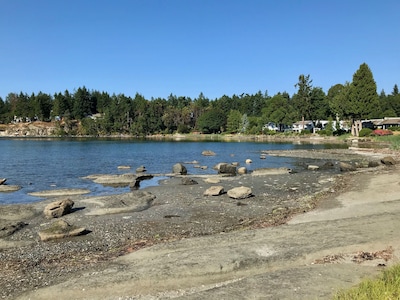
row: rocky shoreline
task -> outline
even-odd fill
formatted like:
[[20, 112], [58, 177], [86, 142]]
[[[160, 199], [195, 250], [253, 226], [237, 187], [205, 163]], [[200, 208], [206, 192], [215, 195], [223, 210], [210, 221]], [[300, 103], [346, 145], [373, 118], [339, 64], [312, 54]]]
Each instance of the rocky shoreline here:
[[[377, 167], [367, 168], [370, 161], [379, 161], [390, 153], [377, 152], [366, 155], [358, 153], [354, 150], [349, 150], [325, 152], [307, 151], [288, 153], [266, 153], [270, 155], [300, 155], [304, 158], [319, 159], [319, 169], [308, 169], [304, 167], [302, 172], [266, 172], [262, 174], [246, 174], [235, 176], [214, 175], [213, 180], [199, 176], [192, 178], [195, 184], [183, 184], [184, 175], [176, 175], [162, 181], [159, 186], [133, 190], [129, 193], [104, 197], [88, 197], [83, 194], [51, 195], [44, 201], [32, 204], [0, 206], [0, 226], [2, 230], [0, 238], [0, 298], [5, 299], [13, 299], [37, 289], [57, 284], [77, 276], [82, 272], [95, 272], [105, 266], [116, 258], [149, 246], [190, 238], [223, 234], [263, 228], [284, 224], [295, 215], [302, 214], [315, 208], [324, 199], [328, 199], [349, 188], [350, 178], [357, 172], [368, 172], [372, 175], [390, 166], [379, 163]], [[58, 219], [75, 228], [83, 228], [85, 232], [77, 236], [47, 241], [41, 241], [40, 233], [50, 229], [55, 220], [47, 218], [43, 212], [47, 205], [67, 198], [74, 203], [73, 209]], [[223, 186], [224, 192], [240, 186], [251, 188], [251, 196], [235, 199], [231, 197], [225, 192], [216, 196], [205, 196], [205, 191], [215, 185]], [[350, 161], [357, 165], [357, 170], [350, 173], [336, 172], [321, 167], [328, 161], [333, 162], [331, 167], [337, 171], [341, 160]]]

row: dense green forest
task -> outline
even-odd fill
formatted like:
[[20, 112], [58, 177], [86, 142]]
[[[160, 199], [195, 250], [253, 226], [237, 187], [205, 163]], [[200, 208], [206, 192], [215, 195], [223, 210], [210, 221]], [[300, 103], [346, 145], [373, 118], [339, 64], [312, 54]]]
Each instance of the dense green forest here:
[[[396, 84], [389, 95], [382, 90], [379, 95], [371, 70], [364, 62], [354, 74], [352, 82], [333, 85], [326, 93], [319, 87], [314, 87], [310, 75], [300, 75], [295, 85], [297, 92], [291, 96], [284, 91], [272, 96], [260, 91], [254, 94], [224, 95], [216, 99], [209, 99], [201, 93], [197, 98], [169, 95], [167, 99], [161, 98], [146, 99], [138, 93], [133, 98], [123, 94], [111, 95], [104, 91], [90, 90], [83, 86], [70, 93], [68, 90], [51, 95], [43, 93], [28, 95], [24, 93], [9, 93], [5, 99], [0, 98], [0, 123], [40, 121], [55, 121], [60, 126], [59, 134], [105, 135], [112, 134], [124, 134], [139, 135], [194, 132], [211, 133], [219, 132], [257, 134], [262, 133], [264, 124], [271, 122], [281, 125], [289, 125], [300, 120], [333, 120], [337, 118], [344, 120], [379, 118], [400, 116], [400, 95]], [[75, 130], [77, 122], [80, 124], [79, 131]]]

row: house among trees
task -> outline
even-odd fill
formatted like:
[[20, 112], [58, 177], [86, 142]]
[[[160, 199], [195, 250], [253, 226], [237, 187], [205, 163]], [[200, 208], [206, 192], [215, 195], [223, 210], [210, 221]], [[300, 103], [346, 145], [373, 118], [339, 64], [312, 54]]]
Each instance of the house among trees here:
[[374, 121], [375, 126], [379, 129], [388, 129], [391, 127], [400, 127], [400, 118], [383, 118], [385, 119], [376, 122], [376, 124]]
[[307, 120], [303, 121], [299, 121], [293, 124], [292, 130], [297, 133], [301, 133], [304, 130], [313, 131], [314, 129], [314, 125], [313, 121]]

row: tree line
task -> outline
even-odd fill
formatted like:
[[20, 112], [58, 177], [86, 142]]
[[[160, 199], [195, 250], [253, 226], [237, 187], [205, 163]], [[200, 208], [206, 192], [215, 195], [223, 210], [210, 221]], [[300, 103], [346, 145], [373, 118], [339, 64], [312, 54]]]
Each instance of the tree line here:
[[393, 90], [389, 95], [382, 91], [378, 96], [376, 84], [369, 66], [363, 62], [354, 74], [352, 82], [333, 85], [326, 94], [322, 88], [313, 86], [310, 75], [301, 74], [296, 84], [297, 92], [291, 96], [286, 92], [279, 92], [272, 96], [260, 91], [254, 94], [224, 95], [219, 98], [211, 100], [201, 93], [197, 98], [178, 96], [171, 94], [166, 98], [156, 98], [146, 99], [139, 93], [132, 97], [123, 94], [111, 95], [104, 91], [90, 90], [83, 86], [70, 93], [68, 90], [51, 95], [43, 93], [28, 95], [24, 93], [9, 93], [5, 99], [0, 98], [0, 123], [40, 121], [56, 121], [59, 127], [59, 134], [80, 135], [99, 135], [122, 134], [139, 135], [198, 132], [207, 133], [216, 133], [220, 132], [256, 134], [262, 133], [264, 124], [272, 122], [280, 126], [290, 125], [300, 120], [356, 120], [400, 116], [400, 97], [397, 85], [393, 86]]

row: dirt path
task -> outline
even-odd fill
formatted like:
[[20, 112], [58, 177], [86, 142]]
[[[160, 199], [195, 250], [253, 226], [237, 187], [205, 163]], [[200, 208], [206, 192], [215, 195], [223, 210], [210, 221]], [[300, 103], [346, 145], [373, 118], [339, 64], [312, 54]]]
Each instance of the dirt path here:
[[336, 290], [349, 287], [357, 283], [362, 277], [377, 274], [386, 266], [396, 263], [400, 254], [400, 241], [397, 236], [400, 225], [400, 173], [394, 167], [373, 175], [365, 173], [357, 174], [358, 184], [350, 191], [330, 197], [318, 209], [295, 217], [283, 226], [255, 230], [241, 231], [187, 239], [157, 245], [128, 254], [96, 268], [74, 276], [62, 283], [33, 291], [23, 295], [18, 299], [169, 299], [173, 298], [192, 299], [329, 299]]

